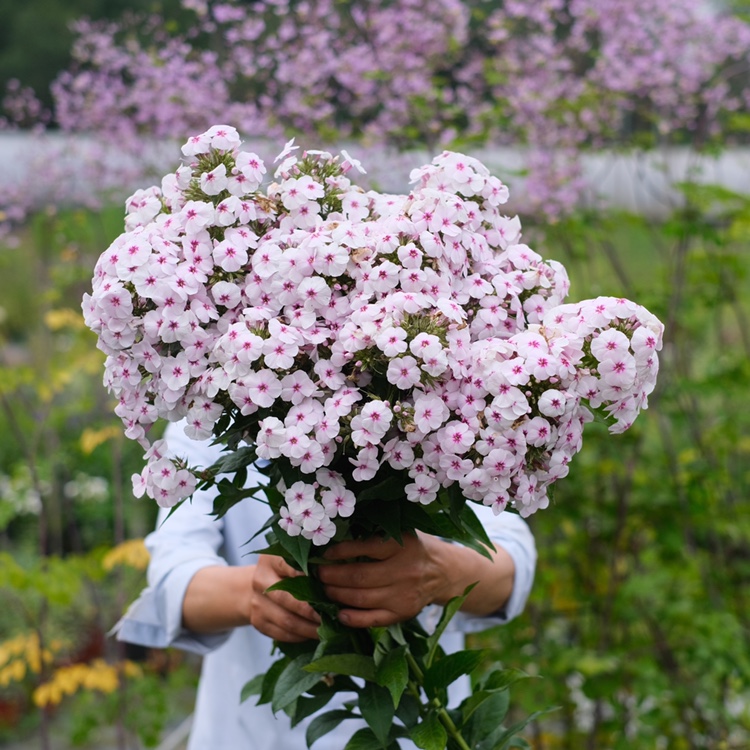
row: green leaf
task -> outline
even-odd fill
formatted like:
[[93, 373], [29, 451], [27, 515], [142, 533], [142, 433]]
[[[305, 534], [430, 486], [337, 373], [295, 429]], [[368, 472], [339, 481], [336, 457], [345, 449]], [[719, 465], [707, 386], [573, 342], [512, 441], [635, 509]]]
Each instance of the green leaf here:
[[321, 679], [319, 674], [305, 670], [312, 657], [312, 653], [303, 653], [288, 663], [279, 676], [273, 692], [272, 707], [273, 713], [283, 709], [298, 697], [316, 684]]
[[260, 695], [261, 693], [263, 682], [265, 677], [265, 673], [261, 673], [254, 677], [244, 685], [241, 692], [240, 701], [242, 703], [250, 697], [256, 695]]
[[295, 576], [282, 579], [269, 587], [266, 591], [283, 591], [291, 594], [295, 599], [305, 602], [313, 602], [320, 599], [320, 595], [316, 593], [314, 584], [312, 580], [309, 576]]
[[405, 495], [404, 489], [405, 483], [402, 474], [396, 474], [390, 476], [384, 480], [359, 491], [357, 499], [358, 503], [363, 501], [376, 500], [395, 500]]
[[305, 671], [315, 673], [332, 673], [360, 677], [371, 682], [375, 682], [376, 672], [373, 658], [364, 655], [351, 653], [347, 654], [326, 655], [304, 666]]
[[510, 668], [508, 669], [495, 669], [482, 678], [480, 685], [483, 690], [492, 691], [497, 691], [505, 689], [522, 680], [530, 678], [530, 675], [519, 669]]
[[410, 731], [409, 736], [418, 748], [422, 750], [445, 750], [447, 739], [447, 733], [436, 714], [431, 713], [424, 721], [420, 723]]
[[365, 720], [381, 743], [386, 746], [393, 721], [395, 708], [389, 692], [386, 688], [372, 682], [367, 682], [359, 695], [359, 708]]
[[396, 710], [396, 715], [403, 724], [409, 729], [413, 728], [418, 722], [420, 718], [421, 703], [410, 693], [406, 693], [402, 697]]
[[326, 735], [338, 726], [342, 721], [352, 718], [358, 718], [355, 714], [350, 711], [343, 709], [336, 709], [322, 714], [314, 718], [308, 726], [306, 732], [306, 740], [308, 748], [312, 746], [317, 740]]
[[244, 446], [235, 450], [222, 455], [210, 468], [210, 471], [217, 473], [215, 474], [235, 473], [253, 464], [257, 458], [255, 447]]
[[280, 675], [291, 659], [283, 658], [273, 662], [263, 677], [262, 687], [257, 705], [267, 704], [271, 702], [277, 681]]
[[483, 525], [479, 520], [469, 502], [465, 502], [460, 513], [460, 520], [463, 527], [470, 537], [478, 541], [488, 554], [494, 549], [494, 546], [487, 533]]
[[308, 574], [308, 562], [311, 545], [311, 541], [301, 536], [292, 537], [282, 530], [278, 529], [276, 534], [278, 542], [297, 564], [304, 573]]
[[[510, 695], [508, 690], [486, 693], [484, 699], [478, 704], [468, 720], [464, 724], [462, 731], [467, 741], [473, 748], [481, 742], [486, 742], [502, 729], [502, 722], [507, 713], [510, 702]], [[491, 741], [487, 743], [487, 747], [494, 747]]]
[[434, 632], [427, 639], [429, 651], [424, 664], [429, 668], [434, 658], [441, 637], [450, 621], [460, 609], [469, 594], [476, 584], [472, 584], [467, 587], [462, 595], [452, 598], [446, 603], [437, 626]]
[[402, 523], [401, 503], [397, 503], [385, 501], [383, 502], [372, 502], [358, 506], [358, 516], [367, 520], [377, 529], [382, 529], [386, 534], [394, 539], [401, 544], [403, 544], [403, 538], [402, 534], [406, 530]]
[[537, 711], [516, 723], [506, 730], [500, 727], [498, 732], [488, 741], [484, 741], [477, 745], [477, 750], [505, 750], [521, 731], [531, 722], [537, 718], [556, 710], [555, 708]]
[[344, 750], [382, 750], [385, 746], [369, 728], [362, 728], [355, 733], [346, 744]]
[[311, 696], [312, 697], [300, 696], [290, 705], [294, 708], [293, 712], [287, 711], [291, 719], [291, 727], [295, 727], [301, 721], [322, 709], [329, 702], [336, 692], [333, 688], [331, 688]]
[[438, 691], [443, 689], [463, 675], [469, 674], [477, 668], [485, 657], [485, 652], [481, 650], [462, 650], [445, 656], [434, 663], [425, 671], [423, 685], [425, 691], [430, 698]]
[[402, 645], [394, 649], [389, 650], [378, 665], [376, 671], [376, 682], [381, 686], [387, 688], [391, 695], [394, 707], [398, 706], [399, 701], [408, 683], [409, 673], [405, 655], [406, 648]]

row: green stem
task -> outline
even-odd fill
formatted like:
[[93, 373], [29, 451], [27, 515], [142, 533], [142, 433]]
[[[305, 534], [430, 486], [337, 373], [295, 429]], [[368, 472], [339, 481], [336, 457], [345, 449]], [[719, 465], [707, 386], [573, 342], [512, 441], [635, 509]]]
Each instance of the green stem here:
[[[461, 750], [472, 750], [466, 742], [445, 708], [437, 698], [433, 698], [430, 702], [433, 707], [437, 709], [437, 713], [440, 720], [447, 732], [454, 740]], [[416, 660], [409, 650], [407, 649], [405, 653], [406, 659], [410, 669], [414, 675], [418, 684], [422, 686], [424, 678], [424, 674]]]

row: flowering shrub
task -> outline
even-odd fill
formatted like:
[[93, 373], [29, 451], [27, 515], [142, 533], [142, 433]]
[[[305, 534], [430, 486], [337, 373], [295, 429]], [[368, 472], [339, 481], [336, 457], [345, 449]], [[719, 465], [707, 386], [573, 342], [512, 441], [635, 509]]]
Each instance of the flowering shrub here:
[[132, 28], [122, 24], [79, 23], [74, 66], [55, 82], [55, 116], [65, 130], [116, 133], [121, 143], [133, 142], [138, 150], [143, 135], [179, 138], [187, 127], [197, 131], [222, 118], [253, 137], [301, 132], [325, 140], [365, 137], [368, 142], [387, 142], [400, 148], [484, 142], [528, 145], [529, 194], [535, 209], [549, 214], [569, 210], [579, 194], [577, 151], [612, 144], [634, 146], [691, 142], [699, 146], [727, 131], [732, 114], [750, 105], [746, 82], [750, 27], [737, 17], [709, 11], [701, 0], [638, 0], [625, 4], [612, 0], [546, 0], [538, 3], [441, 0], [430, 4], [429, 13], [418, 0], [368, 3], [284, 0], [268, 3], [183, 1], [196, 15], [184, 32], [167, 33], [164, 19], [152, 18]]

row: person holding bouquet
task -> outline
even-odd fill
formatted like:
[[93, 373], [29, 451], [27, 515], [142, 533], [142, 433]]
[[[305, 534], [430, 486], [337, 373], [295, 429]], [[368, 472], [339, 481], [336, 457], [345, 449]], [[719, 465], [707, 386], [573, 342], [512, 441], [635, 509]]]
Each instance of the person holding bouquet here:
[[[503, 746], [505, 729], [495, 713], [504, 678], [491, 671], [451, 715], [457, 686], [482, 663], [461, 648], [463, 633], [506, 621], [521, 612], [532, 584], [536, 556], [533, 537], [522, 519], [549, 506], [549, 487], [567, 475], [588, 423], [597, 420], [619, 434], [631, 426], [655, 387], [664, 327], [650, 311], [620, 296], [565, 302], [571, 284], [562, 263], [545, 259], [521, 241], [520, 220], [501, 213], [509, 189], [478, 160], [447, 150], [411, 173], [411, 192], [394, 196], [358, 187], [348, 176], [362, 169], [355, 158], [285, 144], [270, 184], [264, 187], [265, 166], [230, 126], [217, 125], [182, 145], [187, 162], [151, 189], [138, 191], [127, 203], [126, 231], [100, 256], [81, 308], [106, 355], [104, 383], [116, 397], [126, 436], [143, 444], [146, 464], [133, 479], [134, 495], [152, 497], [163, 509], [158, 529], [150, 537], [149, 587], [118, 625], [121, 639], [153, 646], [176, 646], [205, 654], [190, 750], [324, 748], [359, 748]], [[150, 429], [157, 420], [170, 421], [165, 440], [151, 440]], [[264, 533], [271, 555], [255, 552]], [[274, 712], [287, 711], [292, 721], [275, 721]], [[241, 698], [260, 693], [258, 704]]]

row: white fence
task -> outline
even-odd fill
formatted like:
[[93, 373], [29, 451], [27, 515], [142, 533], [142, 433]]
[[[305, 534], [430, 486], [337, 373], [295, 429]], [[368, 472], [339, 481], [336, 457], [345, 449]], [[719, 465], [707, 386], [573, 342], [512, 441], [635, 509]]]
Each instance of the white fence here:
[[[151, 168], [151, 176], [143, 176], [143, 164], [119, 150], [116, 142], [103, 143], [84, 138], [56, 134], [39, 137], [24, 133], [0, 133], [0, 194], [36, 205], [61, 201], [91, 203], [87, 198], [108, 196], [121, 200], [136, 187], [152, 184], [156, 176], [172, 169], [179, 163], [180, 153], [178, 144], [152, 143], [139, 154]], [[587, 204], [622, 208], [655, 218], [664, 215], [679, 203], [680, 197], [673, 184], [689, 179], [718, 184], [741, 193], [750, 193], [750, 148], [729, 149], [716, 156], [700, 155], [686, 148], [672, 148], [667, 150], [635, 153], [601, 152], [581, 155], [581, 166], [587, 187], [582, 200]], [[425, 152], [397, 153], [352, 145], [347, 149], [365, 164], [371, 185], [382, 191], [402, 193], [407, 189], [410, 170], [430, 160], [432, 155]], [[481, 148], [470, 152], [512, 188], [509, 212], [523, 212], [525, 203], [524, 178], [520, 175], [525, 165], [524, 148]], [[250, 141], [245, 147], [254, 149], [271, 162], [282, 144]]]

